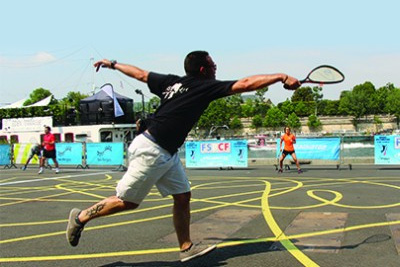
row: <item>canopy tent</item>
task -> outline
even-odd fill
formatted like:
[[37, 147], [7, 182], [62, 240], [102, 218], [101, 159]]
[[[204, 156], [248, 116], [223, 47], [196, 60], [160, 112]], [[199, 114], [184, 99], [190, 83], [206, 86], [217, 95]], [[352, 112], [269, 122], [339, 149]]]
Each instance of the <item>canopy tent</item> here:
[[27, 106], [23, 106], [23, 103], [29, 98], [25, 98], [8, 105], [0, 107], [0, 109], [4, 109], [19, 108], [40, 107], [38, 106], [48, 106], [51, 101], [53, 96], [51, 95], [33, 104]]
[[27, 100], [27, 98], [23, 98], [25, 99], [22, 99], [8, 105], [0, 107], [0, 109], [4, 109], [19, 108], [23, 107], [23, 103]]
[[[134, 123], [133, 103], [133, 99], [127, 97], [119, 94], [113, 91], [112, 90], [112, 94], [104, 90], [100, 90], [99, 92], [80, 101], [80, 114], [82, 124], [88, 124], [111, 123]], [[122, 117], [117, 108], [122, 110]], [[113, 103], [115, 98], [118, 103]], [[110, 86], [112, 85], [106, 84]]]

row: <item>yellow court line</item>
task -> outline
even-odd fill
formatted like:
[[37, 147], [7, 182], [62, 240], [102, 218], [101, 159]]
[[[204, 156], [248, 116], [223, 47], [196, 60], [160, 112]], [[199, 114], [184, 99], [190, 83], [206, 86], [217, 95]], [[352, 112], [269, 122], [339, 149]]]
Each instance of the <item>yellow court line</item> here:
[[[85, 231], [96, 230], [107, 228], [127, 225], [163, 219], [172, 217], [172, 214], [168, 214], [166, 215], [162, 215], [149, 218], [138, 219], [136, 220], [126, 221], [115, 223], [103, 225], [94, 226], [85, 228]], [[21, 241], [41, 238], [45, 237], [49, 237], [58, 235], [65, 234], [65, 231], [55, 232], [51, 233], [36, 235], [27, 236], [4, 240], [0, 240], [0, 244], [16, 242]], [[192, 213], [197, 213], [217, 209], [228, 206], [232, 205], [232, 203], [227, 203], [215, 206], [201, 209], [193, 210]], [[108, 217], [115, 216], [120, 216], [123, 214], [115, 214]], [[157, 209], [160, 207], [155, 207], [146, 210]], [[142, 212], [147, 211], [143, 209], [136, 212]], [[170, 206], [173, 204], [163, 205], [166, 206]], [[125, 216], [129, 212], [124, 213]]]
[[275, 237], [279, 238], [281, 244], [287, 249], [289, 253], [293, 255], [299, 262], [305, 266], [313, 267], [315, 266], [320, 266], [312, 260], [293, 244], [284, 233], [276, 222], [273, 216], [269, 207], [269, 203], [268, 199], [271, 188], [271, 183], [265, 180], [266, 187], [262, 197], [262, 212], [267, 223], [273, 233]]
[[[268, 241], [280, 241], [290, 253], [296, 257], [301, 262], [309, 263], [314, 265], [305, 265], [308, 266], [319, 266], [300, 251], [300, 250], [291, 243], [289, 239], [334, 233], [335, 232], [339, 232], [355, 230], [373, 227], [383, 226], [399, 224], [400, 221], [380, 223], [376, 223], [365, 225], [361, 225], [349, 227], [342, 229], [336, 229], [318, 232], [307, 233], [290, 236], [285, 236], [283, 232], [279, 227], [272, 216], [267, 197], [271, 197], [270, 192], [272, 191], [270, 182], [264, 181], [267, 185], [263, 195], [261, 204], [263, 213], [270, 228], [275, 230], [275, 237], [271, 238], [266, 238], [255, 240], [235, 241], [222, 243], [217, 246], [222, 247], [237, 244], [254, 243], [259, 240]], [[0, 262], [30, 261], [72, 259], [79, 259], [101, 257], [105, 257], [137, 255], [178, 251], [178, 248], [171, 249], [155, 249], [136, 251], [128, 251], [90, 254], [80, 255], [70, 255], [54, 256], [32, 257], [8, 258], [0, 258]], [[156, 217], [127, 222], [123, 222], [109, 225], [88, 228], [87, 230], [93, 229], [99, 229], [116, 226], [153, 220], [171, 217], [171, 215], [165, 215]], [[235, 203], [225, 203], [221, 205], [195, 210], [193, 213], [216, 209], [232, 205], [239, 205], [239, 203], [247, 202], [249, 200], [243, 200]], [[206, 202], [211, 202], [210, 199], [214, 199], [223, 198], [220, 196], [207, 199], [198, 199], [193, 201]], [[285, 192], [289, 192], [299, 188], [300, 185], [297, 181], [297, 186], [288, 188], [290, 189]], [[56, 235], [60, 233], [65, 234], [64, 230], [63, 232], [52, 233], [46, 236]], [[33, 237], [25, 237], [23, 240], [38, 238], [39, 236]], [[323, 199], [323, 202], [334, 202], [335, 200], [328, 201]], [[232, 194], [229, 196], [237, 196], [241, 194]], [[304, 187], [313, 186], [311, 185], [304, 185]], [[41, 238], [46, 235], [40, 235]], [[269, 178], [275, 180], [279, 179]], [[250, 194], [248, 191], [246, 194]]]
[[[108, 253], [80, 254], [66, 255], [38, 256], [5, 258], [0, 258], [0, 262], [17, 262], [40, 261], [63, 260], [73, 260], [94, 258], [109, 257], [128, 256], [143, 255], [163, 253], [177, 252], [179, 248], [168, 248], [164, 249], [153, 249], [134, 251], [106, 252]], [[329, 230], [285, 236], [280, 235], [279, 237], [271, 237], [254, 239], [235, 241], [230, 241], [221, 243], [216, 247], [220, 248], [248, 244], [264, 242], [275, 242], [280, 241], [280, 242], [291, 239], [295, 239], [335, 233], [351, 231], [370, 228], [374, 227], [378, 227], [394, 225], [400, 224], [400, 220], [398, 221], [384, 222], [361, 225]]]
[[326, 200], [321, 198], [321, 200], [316, 198], [313, 197], [313, 195], [312, 191], [316, 191], [314, 190], [309, 190], [308, 192], [307, 190], [307, 195], [317, 200], [320, 200], [321, 203], [312, 205], [293, 207], [273, 206], [268, 207], [271, 209], [288, 210], [311, 209], [316, 208], [324, 206], [332, 205], [341, 200], [342, 199], [342, 195], [339, 193], [335, 191], [327, 190], [317, 190], [320, 191], [329, 192], [335, 195], [335, 198], [331, 200]]
[[0, 258], [0, 262], [19, 262], [40, 261], [63, 260], [72, 260], [81, 259], [100, 258], [110, 257], [133, 256], [140, 255], [157, 254], [164, 253], [179, 252], [179, 248], [166, 248], [162, 249], [154, 249], [134, 251], [126, 251], [108, 252], [104, 253], [86, 254], [64, 255], [47, 256], [27, 257], [5, 258]]

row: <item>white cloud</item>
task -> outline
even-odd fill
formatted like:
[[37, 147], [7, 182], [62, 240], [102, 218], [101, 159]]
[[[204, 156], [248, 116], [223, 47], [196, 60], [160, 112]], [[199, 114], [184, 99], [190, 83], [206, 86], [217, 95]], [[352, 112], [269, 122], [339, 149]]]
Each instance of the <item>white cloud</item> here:
[[19, 57], [0, 57], [0, 63], [2, 67], [9, 68], [20, 68], [35, 67], [52, 62], [56, 60], [56, 57], [51, 54], [47, 52], [38, 52], [37, 54]]

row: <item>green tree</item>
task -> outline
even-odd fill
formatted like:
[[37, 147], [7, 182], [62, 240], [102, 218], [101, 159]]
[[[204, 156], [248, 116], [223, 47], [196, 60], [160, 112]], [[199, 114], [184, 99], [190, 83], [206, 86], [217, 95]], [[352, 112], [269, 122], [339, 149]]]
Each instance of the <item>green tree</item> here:
[[71, 91], [67, 93], [66, 97], [62, 98], [59, 102], [59, 104], [64, 106], [68, 108], [74, 108], [75, 110], [79, 110], [80, 101], [83, 99], [88, 97], [90, 95], [86, 94], [82, 94], [81, 92], [77, 92]]
[[251, 128], [256, 129], [261, 128], [263, 124], [263, 120], [261, 115], [257, 114], [253, 117], [251, 125]]
[[318, 115], [318, 106], [319, 102], [323, 99], [322, 88], [323, 87], [313, 87], [312, 90], [312, 96], [315, 103], [315, 115]]
[[397, 124], [397, 128], [399, 128], [400, 118], [400, 88], [392, 88], [390, 91], [389, 95], [387, 96], [387, 100], [385, 108], [385, 112], [395, 116], [396, 118]]
[[377, 115], [374, 115], [373, 122], [374, 120], [375, 132], [379, 132], [381, 130], [383, 122]]
[[[66, 97], [62, 98], [58, 103], [50, 104], [50, 109], [58, 124], [73, 124], [80, 120], [80, 116], [80, 112], [79, 114], [80, 106], [80, 101], [90, 95], [80, 93], [71, 91], [67, 93]], [[55, 107], [58, 105], [60, 107]]]
[[267, 113], [270, 108], [270, 104], [269, 104], [265, 102], [255, 102], [254, 110], [254, 114], [258, 114], [264, 117]]
[[229, 124], [229, 128], [233, 130], [238, 130], [243, 128], [243, 125], [239, 117], [235, 116], [234, 116], [230, 122]]
[[313, 91], [311, 87], [299, 87], [293, 94], [291, 100], [292, 102], [309, 101], [314, 101], [313, 92]]
[[338, 115], [339, 113], [338, 108], [339, 110], [339, 105], [340, 101], [338, 100], [320, 100], [318, 104], [318, 112], [320, 115], [324, 115], [331, 116]]
[[242, 117], [242, 110], [241, 105], [243, 104], [243, 100], [240, 94], [236, 94], [226, 98], [228, 107], [232, 116], [241, 117]]
[[361, 117], [365, 116], [369, 114], [373, 114], [376, 109], [376, 104], [374, 103], [375, 89], [372, 83], [368, 82], [363, 83], [365, 84], [358, 85], [354, 87], [352, 91], [346, 91], [342, 92], [339, 106], [339, 110], [342, 114], [354, 116], [355, 124], [356, 125]]
[[255, 108], [254, 107], [254, 103], [253, 99], [248, 98], [242, 106], [241, 104], [241, 112], [244, 117], [249, 118], [254, 116], [255, 112], [254, 113]]
[[202, 129], [207, 130], [212, 126], [223, 125], [229, 125], [230, 119], [231, 118], [230, 114], [228, 110], [228, 106], [227, 102], [225, 98], [223, 98], [212, 101], [200, 118], [198, 122], [198, 127]]
[[257, 90], [255, 93], [256, 97], [256, 100], [261, 103], [265, 102], [265, 97], [264, 97], [269, 88], [267, 87], [265, 87], [265, 88]]
[[42, 88], [38, 88], [34, 90], [33, 91], [30, 95], [29, 99], [28, 99], [22, 104], [25, 106], [33, 104], [39, 101], [44, 99], [49, 96], [52, 95], [50, 91], [46, 89]]
[[387, 101], [387, 98], [391, 91], [395, 88], [393, 84], [389, 83], [384, 86], [377, 89], [375, 93], [375, 97], [374, 97], [373, 101], [375, 104], [375, 114], [384, 114], [385, 112], [386, 105]]
[[301, 128], [301, 123], [299, 118], [293, 111], [288, 117], [286, 123], [289, 127], [295, 130], [297, 130]]
[[295, 108], [295, 112], [298, 116], [302, 117], [307, 116], [310, 114], [309, 109], [303, 101], [299, 101], [301, 102], [297, 102]]
[[161, 101], [159, 97], [156, 96], [152, 97], [149, 101], [148, 105], [149, 107], [149, 111], [150, 113], [154, 113], [156, 109], [157, 109], [160, 104]]
[[294, 112], [295, 108], [292, 102], [288, 99], [287, 100], [283, 102], [278, 104], [278, 107], [283, 113], [288, 114], [292, 114], [290, 113]]
[[321, 129], [322, 124], [318, 117], [315, 114], [311, 114], [308, 118], [307, 126], [313, 131], [317, 131]]
[[263, 126], [266, 127], [271, 128], [274, 130], [276, 130], [286, 125], [286, 115], [277, 107], [273, 107], [269, 109], [266, 116], [263, 121]]

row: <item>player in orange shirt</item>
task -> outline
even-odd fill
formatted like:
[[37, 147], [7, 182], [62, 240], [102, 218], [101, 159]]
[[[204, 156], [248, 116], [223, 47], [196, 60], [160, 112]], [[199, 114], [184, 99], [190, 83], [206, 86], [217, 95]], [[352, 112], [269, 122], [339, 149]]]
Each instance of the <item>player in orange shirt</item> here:
[[[282, 135], [280, 143], [280, 151], [282, 152], [281, 156], [279, 160], [280, 168], [277, 172], [282, 173], [283, 171], [283, 161], [288, 154], [292, 157], [296, 164], [298, 171], [298, 173], [302, 173], [302, 171], [300, 167], [299, 162], [296, 156], [295, 152], [294, 145], [296, 142], [296, 137], [291, 132], [290, 127], [286, 127], [284, 128], [285, 134]], [[285, 142], [283, 150], [282, 149], [282, 143]]]

